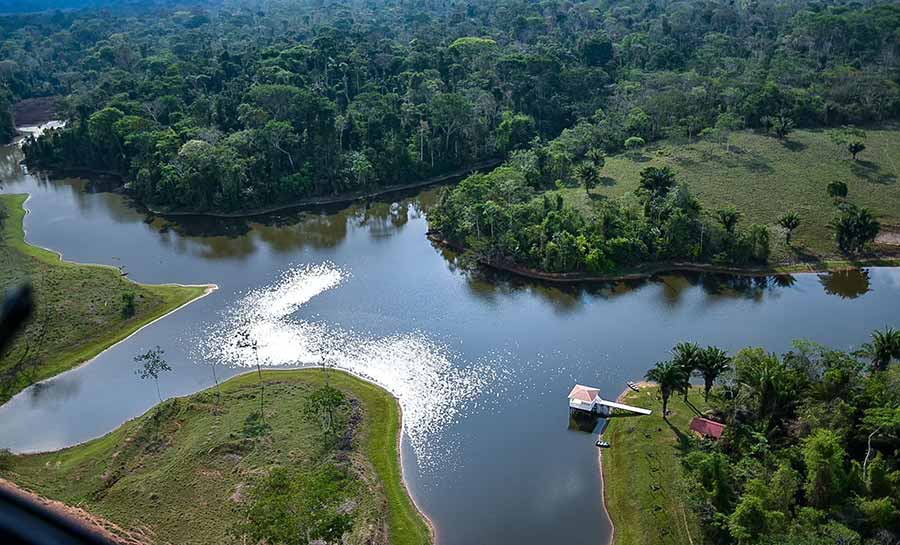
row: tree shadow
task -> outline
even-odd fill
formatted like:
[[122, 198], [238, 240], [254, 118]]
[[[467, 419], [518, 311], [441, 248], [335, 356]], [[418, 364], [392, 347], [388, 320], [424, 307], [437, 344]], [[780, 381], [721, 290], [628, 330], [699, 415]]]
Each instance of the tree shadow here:
[[851, 170], [853, 174], [870, 182], [885, 185], [893, 184], [897, 182], [897, 176], [890, 173], [883, 172], [878, 164], [867, 160], [856, 160], [851, 165]]
[[782, 146], [786, 149], [792, 152], [800, 152], [806, 150], [808, 147], [808, 145], [797, 141], [785, 139], [781, 141]]
[[685, 405], [689, 407], [697, 416], [702, 416], [702, 415], [701, 411], [689, 400], [685, 400]]
[[[714, 163], [729, 168], [743, 168], [754, 174], [769, 174], [774, 173], [774, 169], [772, 165], [772, 161], [760, 154], [738, 148], [734, 148], [734, 153], [728, 153], [720, 154], [705, 150], [701, 152], [701, 158], [704, 163]], [[683, 160], [676, 159], [676, 162], [689, 166], [699, 162], [688, 158], [683, 158]]]
[[678, 439], [679, 445], [680, 448], [684, 448], [689, 445], [690, 439], [687, 435], [683, 433], [680, 429], [673, 425], [668, 419], [664, 419], [669, 428], [673, 431]]
[[803, 262], [811, 265], [815, 267], [822, 267], [824, 263], [821, 257], [811, 252], [804, 247], [791, 245], [790, 249], [794, 255], [796, 257]]
[[617, 184], [617, 180], [611, 177], [607, 176], [600, 176], [599, 181], [600, 185], [607, 187], [615, 186]]

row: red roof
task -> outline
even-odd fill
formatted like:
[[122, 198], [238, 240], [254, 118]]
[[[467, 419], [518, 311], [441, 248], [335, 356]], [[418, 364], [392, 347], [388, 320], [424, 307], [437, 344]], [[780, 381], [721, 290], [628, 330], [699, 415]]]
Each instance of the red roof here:
[[705, 418], [698, 417], [694, 417], [690, 424], [690, 429], [702, 435], [718, 439], [721, 437], [725, 429], [725, 425]]
[[576, 384], [568, 395], [569, 399], [577, 399], [586, 403], [593, 403], [594, 400], [599, 393], [598, 389], [582, 385]]

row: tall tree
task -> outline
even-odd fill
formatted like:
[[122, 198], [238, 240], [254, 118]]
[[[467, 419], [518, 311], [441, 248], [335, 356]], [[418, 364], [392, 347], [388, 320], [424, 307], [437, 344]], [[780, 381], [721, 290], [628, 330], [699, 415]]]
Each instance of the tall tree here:
[[716, 379], [723, 373], [729, 369], [731, 360], [725, 351], [715, 346], [708, 346], [700, 352], [698, 360], [695, 366], [695, 370], [704, 378], [704, 399], [708, 401], [710, 392]]
[[874, 371], [882, 371], [886, 370], [892, 359], [900, 359], [900, 330], [896, 330], [891, 327], [887, 327], [883, 330], [876, 330], [871, 333], [871, 342], [863, 344], [857, 354], [870, 360]]
[[657, 383], [660, 387], [663, 405], [663, 418], [666, 419], [668, 415], [668, 403], [672, 393], [676, 391], [684, 391], [687, 387], [689, 377], [684, 371], [682, 367], [670, 361], [663, 361], [657, 363], [654, 368], [648, 370], [645, 376], [646, 379]]
[[783, 215], [778, 220], [778, 224], [785, 230], [785, 239], [787, 244], [790, 245], [793, 232], [795, 230], [801, 225], [801, 217], [795, 212], [791, 211]]
[[141, 366], [136, 370], [136, 374], [142, 379], [153, 378], [160, 403], [162, 402], [161, 394], [159, 386], [159, 374], [172, 370], [164, 358], [164, 352], [158, 345], [157, 347], [135, 357], [133, 360]]
[[[673, 355], [672, 362], [676, 365], [681, 368], [686, 377], [690, 377], [697, 367], [702, 357], [703, 350], [698, 344], [689, 342], [680, 342], [673, 349]], [[684, 399], [687, 400], [690, 384], [687, 380], [683, 389]]]

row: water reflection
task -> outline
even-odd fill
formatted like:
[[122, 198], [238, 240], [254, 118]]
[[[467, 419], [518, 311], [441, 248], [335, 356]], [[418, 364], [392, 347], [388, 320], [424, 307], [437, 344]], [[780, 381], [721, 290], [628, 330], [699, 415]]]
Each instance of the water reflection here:
[[848, 269], [844, 270], [832, 271], [817, 276], [826, 293], [838, 296], [845, 299], [854, 299], [866, 294], [870, 291], [870, 275], [868, 270], [862, 269]]

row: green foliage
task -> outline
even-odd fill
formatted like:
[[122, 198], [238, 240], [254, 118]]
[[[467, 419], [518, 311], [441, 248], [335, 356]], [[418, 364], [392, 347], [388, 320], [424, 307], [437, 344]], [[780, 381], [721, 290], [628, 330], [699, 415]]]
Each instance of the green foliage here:
[[876, 239], [880, 231], [880, 224], [869, 209], [857, 207], [851, 204], [843, 206], [838, 216], [830, 224], [839, 248], [846, 254], [857, 254], [861, 252]]
[[866, 144], [859, 140], [852, 140], [847, 143], [847, 149], [850, 153], [854, 162], [857, 158], [857, 155], [866, 149]]
[[717, 219], [724, 228], [729, 234], [733, 234], [736, 226], [741, 217], [741, 213], [737, 209], [732, 206], [730, 206], [720, 209], [715, 212]]
[[339, 390], [325, 384], [315, 389], [307, 398], [304, 410], [308, 416], [315, 418], [319, 421], [325, 434], [333, 434], [344, 426], [345, 415], [343, 413], [348, 407], [348, 402], [345, 395]]
[[684, 367], [673, 361], [663, 361], [657, 363], [654, 367], [646, 372], [645, 377], [647, 380], [655, 382], [659, 385], [662, 396], [663, 417], [666, 417], [668, 413], [668, 403], [672, 393], [677, 391], [686, 393], [690, 386], [690, 374]]
[[[871, 342], [863, 344], [857, 354], [870, 360], [874, 371], [883, 371], [887, 369], [893, 359], [900, 359], [900, 331], [891, 327], [887, 327], [883, 330], [876, 330], [871, 333]], [[893, 427], [888, 419], [880, 422], [880, 424], [889, 427]]]
[[821, 509], [827, 509], [847, 491], [847, 475], [845, 467], [846, 453], [841, 443], [841, 439], [833, 431], [823, 429], [817, 431], [804, 442], [803, 453], [807, 471], [807, 476], [804, 488], [807, 499], [812, 506]]
[[152, 378], [156, 386], [159, 401], [162, 402], [159, 386], [159, 377], [164, 372], [171, 371], [172, 368], [168, 364], [164, 358], [164, 352], [158, 345], [156, 347], [134, 357], [135, 363], [139, 364], [139, 368], [134, 372], [143, 380]]
[[794, 230], [795, 230], [801, 225], [801, 217], [795, 212], [791, 211], [784, 214], [778, 220], [778, 225], [784, 229], [785, 235], [786, 243], [790, 245], [791, 238]]
[[644, 139], [640, 137], [636, 136], [632, 136], [627, 138], [624, 142], [624, 147], [629, 150], [632, 151], [636, 150], [644, 146], [646, 143]]
[[131, 318], [136, 313], [135, 294], [132, 292], [127, 292], [122, 294], [122, 317], [125, 319]]
[[352, 528], [352, 517], [339, 508], [355, 488], [355, 482], [349, 474], [333, 465], [328, 464], [310, 471], [292, 471], [283, 467], [273, 468], [267, 477], [253, 490], [252, 501], [246, 511], [246, 521], [236, 527], [234, 533], [239, 536], [248, 536], [256, 542], [268, 542], [289, 545], [307, 545], [317, 540], [329, 542], [339, 542], [342, 536]]
[[835, 199], [842, 199], [848, 197], [848, 187], [846, 182], [840, 181], [830, 181], [827, 186], [827, 191], [830, 196]]

